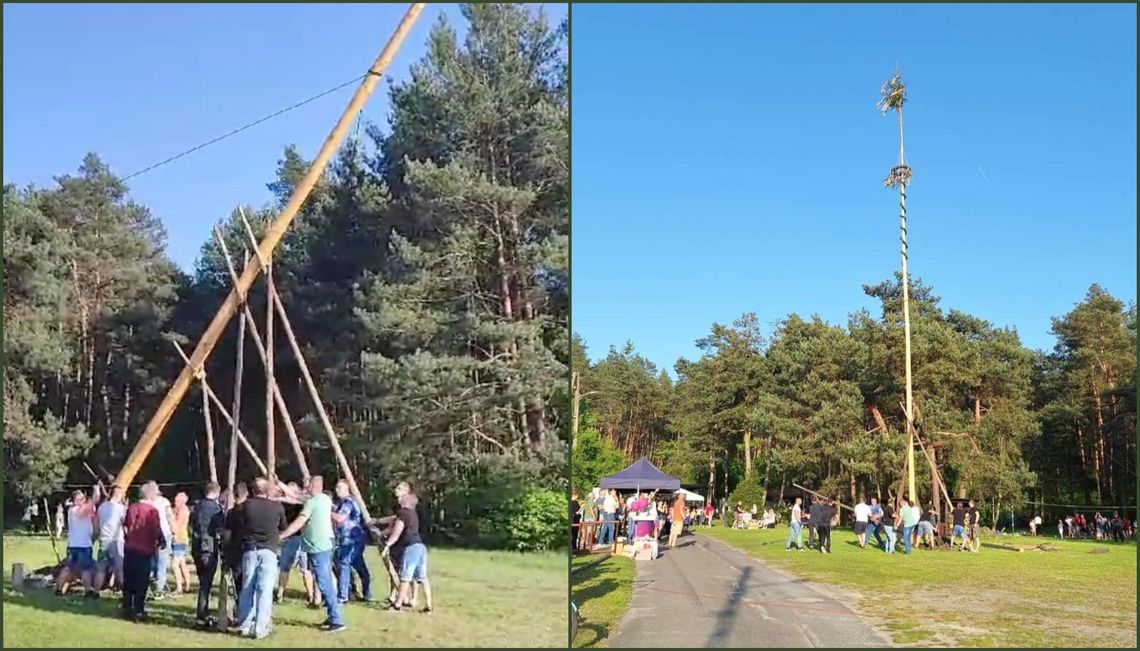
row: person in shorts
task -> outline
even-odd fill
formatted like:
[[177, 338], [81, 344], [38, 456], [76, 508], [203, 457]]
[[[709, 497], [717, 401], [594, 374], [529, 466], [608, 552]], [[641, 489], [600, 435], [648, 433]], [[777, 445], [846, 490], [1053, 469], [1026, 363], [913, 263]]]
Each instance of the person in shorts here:
[[961, 548], [964, 548], [966, 540], [966, 532], [965, 525], [966, 511], [963, 507], [962, 503], [957, 503], [951, 512], [952, 524], [951, 546], [953, 546], [955, 538], [962, 538]]
[[126, 512], [125, 491], [120, 485], [112, 488], [110, 499], [102, 503], [97, 510], [97, 520], [99, 531], [100, 550], [96, 565], [94, 588], [97, 591], [109, 586], [112, 580], [115, 587], [121, 590], [123, 583], [123, 555], [124, 551], [123, 524]]
[[411, 594], [413, 582], [417, 585], [424, 596], [425, 604], [423, 612], [429, 613], [433, 612], [432, 597], [427, 571], [427, 551], [419, 531], [419, 519], [416, 509], [418, 499], [406, 482], [401, 482], [395, 489], [399, 507], [392, 531], [386, 542], [382, 553], [388, 554], [393, 547], [399, 546], [401, 550], [399, 572], [400, 586], [397, 600], [389, 609], [397, 612], [411, 606]]
[[191, 514], [188, 495], [184, 492], [178, 492], [175, 496], [172, 512], [172, 543], [171, 547], [172, 559], [171, 565], [175, 580], [175, 594], [184, 595], [189, 593], [190, 585], [190, 575], [188, 563], [188, 558], [190, 543], [190, 520]]
[[860, 548], [865, 548], [866, 544], [866, 534], [871, 512], [870, 506], [867, 504], [864, 496], [860, 496], [858, 503], [854, 506], [854, 513], [855, 517], [854, 530]]
[[97, 597], [98, 593], [93, 588], [93, 577], [95, 566], [95, 558], [93, 552], [93, 545], [96, 533], [96, 507], [100, 489], [96, 487], [91, 500], [79, 489], [72, 494], [72, 504], [67, 513], [68, 522], [67, 529], [67, 562], [58, 580], [57, 595], [65, 595], [76, 577], [80, 578], [88, 597]]
[[[279, 581], [277, 590], [274, 596], [276, 602], [284, 599], [290, 577], [294, 568], [300, 572], [305, 590], [307, 602], [312, 609], [320, 606], [320, 596], [316, 589], [308, 556], [302, 546], [302, 537], [298, 534], [282, 540], [279, 561]], [[295, 482], [290, 482], [281, 489], [278, 499], [285, 509], [287, 521], [291, 522], [299, 516], [304, 506], [300, 486]]]

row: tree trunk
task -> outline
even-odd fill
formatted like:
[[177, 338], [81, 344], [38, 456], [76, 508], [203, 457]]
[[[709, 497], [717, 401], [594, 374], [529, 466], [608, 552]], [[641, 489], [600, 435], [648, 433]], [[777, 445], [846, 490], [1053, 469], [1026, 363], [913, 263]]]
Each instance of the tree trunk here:
[[980, 425], [981, 420], [981, 416], [980, 393], [974, 395], [974, 422], [975, 426]]
[[710, 457], [709, 464], [708, 487], [707, 497], [709, 501], [714, 501], [715, 497], [715, 460]]
[[783, 503], [783, 499], [786, 488], [787, 482], [787, 472], [786, 470], [782, 472], [781, 487], [779, 497], [778, 496], [779, 503]]
[[571, 422], [572, 444], [572, 452], [576, 449], [579, 423], [581, 391], [580, 373], [576, 371], [572, 373], [572, 405]]
[[745, 429], [743, 440], [744, 448], [745, 474], [745, 479], [750, 479], [752, 475], [751, 435], [752, 433], [750, 429]]

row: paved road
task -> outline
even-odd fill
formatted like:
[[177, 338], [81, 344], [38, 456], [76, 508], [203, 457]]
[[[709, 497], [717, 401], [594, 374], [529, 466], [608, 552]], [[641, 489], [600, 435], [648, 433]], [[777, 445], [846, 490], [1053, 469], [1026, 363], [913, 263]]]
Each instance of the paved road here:
[[867, 622], [849, 608], [808, 583], [782, 573], [709, 537], [689, 534], [681, 538], [675, 550], [664, 549], [656, 561], [638, 561], [631, 602], [615, 634], [609, 638], [610, 647], [673, 648], [712, 647], [827, 647], [844, 648], [891, 645], [888, 639], [871, 628]]

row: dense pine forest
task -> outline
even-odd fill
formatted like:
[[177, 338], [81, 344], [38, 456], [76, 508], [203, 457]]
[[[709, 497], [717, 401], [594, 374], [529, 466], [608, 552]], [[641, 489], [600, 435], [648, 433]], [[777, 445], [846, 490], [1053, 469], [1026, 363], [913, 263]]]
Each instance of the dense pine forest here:
[[[791, 482], [815, 488], [846, 502], [861, 494], [899, 495], [906, 445], [903, 405], [903, 333], [900, 279], [863, 287], [882, 306], [877, 314], [864, 310], [850, 315], [845, 325], [791, 314], [766, 333], [757, 314], [745, 314], [730, 325], [716, 323], [698, 343], [701, 358], [677, 360], [675, 380], [627, 344], [592, 362], [582, 341], [575, 337], [573, 352], [579, 424], [573, 440], [574, 487], [587, 488], [642, 454], [707, 494], [753, 503], [798, 494]], [[1017, 332], [943, 305], [932, 289], [913, 279], [910, 287], [915, 414], [921, 437], [936, 460], [951, 496], [977, 499], [990, 516], [1061, 511], [1048, 505], [1136, 505], [1136, 309], [1094, 284], [1071, 310], [1051, 321], [1056, 344], [1052, 351], [1031, 351], [1021, 344]], [[933, 491], [929, 461], [916, 451], [916, 486], [924, 502]]]
[[[518, 5], [467, 5], [465, 37], [441, 20], [432, 31], [427, 55], [389, 92], [392, 111], [386, 128], [371, 125], [341, 150], [274, 255], [274, 280], [358, 480], [370, 500], [386, 506], [393, 482], [409, 477], [427, 498], [437, 541], [478, 546], [532, 548], [552, 545], [565, 521], [567, 449], [569, 441], [568, 114], [567, 24], [551, 25], [541, 13]], [[204, 241], [194, 271], [184, 273], [167, 257], [162, 217], [131, 198], [130, 189], [97, 154], [89, 154], [75, 173], [59, 176], [51, 187], [4, 187], [4, 423], [6, 512], [75, 483], [92, 484], [91, 473], [116, 473], [182, 365], [170, 339], [190, 349], [232, 286], [225, 259], [215, 241]], [[196, 388], [188, 395], [139, 476], [194, 486], [208, 476], [202, 396]], [[284, 335], [274, 337], [276, 374], [314, 473], [339, 474]], [[254, 347], [246, 343], [240, 424], [255, 447], [265, 449], [265, 374]], [[308, 167], [301, 153], [290, 147], [266, 177], [276, 203], [244, 207], [256, 231], [274, 217]], [[225, 401], [234, 393], [237, 319], [205, 368], [210, 384]], [[249, 242], [235, 205], [234, 214], [217, 216], [229, 251], [240, 259]], [[278, 469], [282, 478], [300, 478], [280, 424], [276, 425]], [[229, 428], [214, 411], [218, 466], [229, 462]], [[267, 292], [259, 279], [248, 301], [263, 333]], [[249, 478], [257, 469], [241, 454], [239, 477]]]

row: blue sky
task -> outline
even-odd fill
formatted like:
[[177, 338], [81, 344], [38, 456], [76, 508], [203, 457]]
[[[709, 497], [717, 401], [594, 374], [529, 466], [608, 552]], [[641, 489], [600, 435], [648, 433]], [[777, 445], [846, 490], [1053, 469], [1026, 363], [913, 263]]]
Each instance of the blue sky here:
[[915, 172], [907, 200], [911, 273], [936, 289], [944, 304], [1017, 329], [1028, 347], [1051, 348], [1050, 317], [1064, 313], [1097, 281], [1125, 301], [1136, 296], [1136, 5], [1098, 6], [848, 6], [619, 6], [575, 5], [572, 14], [572, 73], [573, 329], [584, 337], [593, 360], [629, 339], [649, 358], [670, 371], [678, 357], [700, 355], [693, 341], [707, 333], [712, 321], [727, 322], [750, 310], [768, 325], [792, 312], [844, 323], [850, 311], [877, 307], [860, 289], [888, 278], [899, 268], [897, 195], [880, 185], [898, 156], [897, 117], [877, 113], [878, 89], [899, 63], [910, 99], [905, 108], [907, 157]]
[[[75, 172], [86, 152], [93, 151], [123, 176], [360, 75], [369, 67], [406, 10], [404, 4], [204, 4], [4, 5], [3, 54], [4, 183], [50, 185], [54, 176]], [[304, 155], [313, 157], [356, 88], [351, 86], [130, 181], [131, 194], [163, 220], [169, 235], [168, 253], [183, 267], [190, 269], [213, 224], [240, 204], [260, 205], [272, 199], [265, 184], [273, 180], [276, 164], [287, 144], [296, 144]], [[456, 28], [464, 29], [458, 5], [428, 5], [387, 72], [398, 80], [406, 79], [410, 64], [423, 56], [428, 32], [442, 11]], [[386, 83], [376, 90], [363, 112], [366, 119], [386, 126], [388, 110]], [[545, 8], [553, 24], [565, 17], [565, 4]]]

